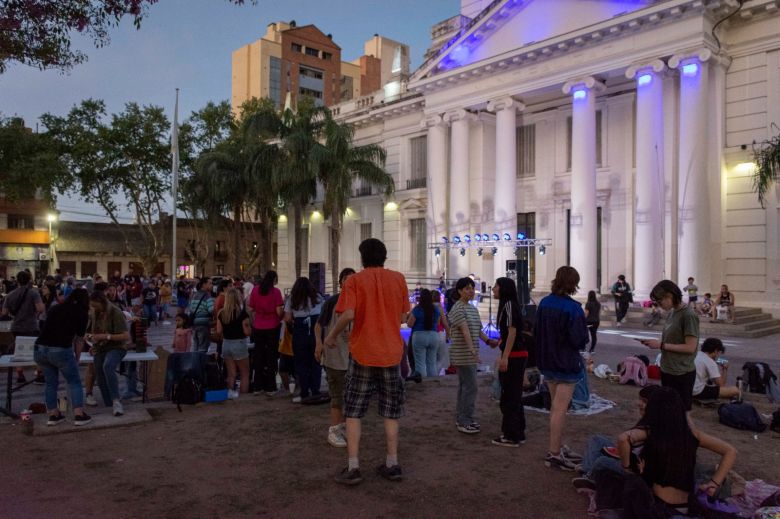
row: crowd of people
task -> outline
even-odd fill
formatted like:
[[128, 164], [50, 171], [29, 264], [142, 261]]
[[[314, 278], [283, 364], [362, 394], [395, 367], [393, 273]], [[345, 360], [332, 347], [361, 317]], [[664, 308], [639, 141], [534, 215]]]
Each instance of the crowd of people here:
[[[3, 301], [3, 314], [14, 315], [13, 333], [38, 335], [35, 357], [46, 384], [46, 402], [52, 426], [65, 420], [55, 406], [59, 373], [67, 382], [77, 425], [89, 422], [83, 391], [91, 396], [91, 387], [82, 388], [77, 361], [86, 346], [95, 357], [94, 370], [105, 405], [122, 412], [116, 372], [130, 338], [125, 310], [135, 319], [153, 322], [175, 314], [174, 351], [208, 352], [214, 342], [224, 360], [230, 399], [251, 392], [275, 395], [288, 392], [295, 377], [294, 403], [331, 402], [327, 442], [347, 449], [347, 464], [334, 480], [352, 486], [363, 481], [359, 460], [361, 422], [374, 395], [378, 396], [378, 412], [385, 422], [386, 460], [375, 471], [392, 482], [404, 478], [398, 456], [399, 420], [404, 415], [405, 387], [400, 367], [410, 356], [415, 368], [410, 378], [419, 380], [440, 375], [446, 367], [458, 374], [454, 406], [455, 429], [470, 436], [481, 432], [476, 406], [480, 341], [501, 352], [497, 361], [502, 419], [494, 445], [517, 448], [527, 440], [523, 401], [524, 375], [529, 366], [538, 368], [551, 394], [547, 451], [542, 458], [548, 468], [581, 472], [574, 485], [598, 487], [606, 470], [634, 500], [622, 506], [643, 506], [661, 518], [685, 513], [695, 488], [694, 469], [699, 447], [721, 455], [717, 471], [697, 488], [711, 496], [716, 495], [735, 459], [735, 448], [698, 430], [688, 415], [694, 395], [728, 398], [734, 393], [717, 358], [726, 350], [718, 339], [707, 339], [699, 350], [699, 314], [687, 286], [688, 304], [683, 299], [683, 291], [669, 279], [658, 282], [649, 298], [669, 315], [660, 340], [641, 339], [647, 348], [661, 352], [661, 386], [640, 391], [642, 417], [635, 426], [616, 438], [592, 438], [583, 457], [566, 444], [566, 419], [576, 383], [587, 375], [582, 353], [595, 349], [601, 307], [591, 291], [584, 306], [572, 297], [579, 290], [579, 274], [572, 266], [559, 267], [551, 286], [551, 293], [540, 301], [533, 322], [524, 321], [515, 281], [503, 276], [494, 281], [492, 297], [498, 301], [497, 338], [485, 334], [478, 310], [471, 304], [476, 287], [472, 277], [459, 278], [446, 294], [421, 288], [413, 309], [404, 275], [384, 267], [388, 252], [381, 241], [371, 238], [359, 244], [362, 270], [344, 269], [339, 276], [339, 292], [325, 299], [305, 276], [296, 280], [287, 299], [280, 292], [277, 273], [270, 271], [255, 284], [242, 279], [221, 279], [215, 289], [211, 278], [201, 278], [192, 288], [182, 279], [172, 291], [169, 279], [143, 280], [131, 276], [106, 282], [96, 278], [90, 292], [65, 280], [46, 279], [39, 290], [30, 283], [29, 274], [18, 273], [18, 285]], [[622, 275], [613, 291], [625, 299], [631, 290]], [[411, 347], [405, 344], [401, 331], [404, 322], [411, 331]], [[320, 392], [323, 367], [330, 394]], [[600, 459], [605, 446], [613, 446], [614, 456]], [[719, 298], [735, 301], [726, 286]], [[48, 303], [42, 294], [44, 290], [53, 295]]]

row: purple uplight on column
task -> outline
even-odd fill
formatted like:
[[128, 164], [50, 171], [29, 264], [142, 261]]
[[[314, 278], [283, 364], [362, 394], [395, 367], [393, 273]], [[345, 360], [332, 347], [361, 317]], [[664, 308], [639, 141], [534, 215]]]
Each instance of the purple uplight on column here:
[[697, 75], [699, 71], [699, 67], [698, 63], [693, 62], [682, 65], [682, 75], [690, 77]]
[[578, 89], [574, 90], [573, 95], [573, 99], [575, 100], [579, 100], [586, 99], [587, 97], [587, 90], [583, 88]]
[[653, 76], [652, 78], [652, 74], [647, 73], [643, 74], [642, 74], [637, 77], [637, 82], [638, 86], [643, 86], [648, 85], [652, 82]]

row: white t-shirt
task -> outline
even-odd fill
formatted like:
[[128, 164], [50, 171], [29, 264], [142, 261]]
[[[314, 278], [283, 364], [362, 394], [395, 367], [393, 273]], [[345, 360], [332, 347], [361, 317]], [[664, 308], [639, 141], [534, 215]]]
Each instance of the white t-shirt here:
[[720, 370], [716, 362], [708, 355], [700, 351], [699, 351], [695, 358], [696, 378], [693, 389], [693, 395], [698, 395], [704, 390], [705, 386], [709, 384], [709, 381], [719, 378], [721, 375]]

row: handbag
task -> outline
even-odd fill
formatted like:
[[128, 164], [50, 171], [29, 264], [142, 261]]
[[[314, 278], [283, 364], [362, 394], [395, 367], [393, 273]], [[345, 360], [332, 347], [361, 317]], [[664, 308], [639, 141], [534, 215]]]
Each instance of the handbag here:
[[288, 326], [283, 325], [283, 336], [279, 344], [279, 353], [284, 355], [293, 356], [292, 339], [292, 335], [290, 331]]

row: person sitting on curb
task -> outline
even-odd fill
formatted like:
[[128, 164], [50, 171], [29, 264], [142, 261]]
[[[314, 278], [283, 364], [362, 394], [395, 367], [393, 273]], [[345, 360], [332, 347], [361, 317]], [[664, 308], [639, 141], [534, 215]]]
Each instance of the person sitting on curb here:
[[729, 364], [725, 362], [718, 362], [720, 357], [726, 350], [719, 338], [707, 338], [703, 343], [695, 359], [696, 371], [696, 379], [693, 390], [693, 397], [699, 400], [709, 400], [739, 398], [741, 389], [735, 386], [726, 386]]

